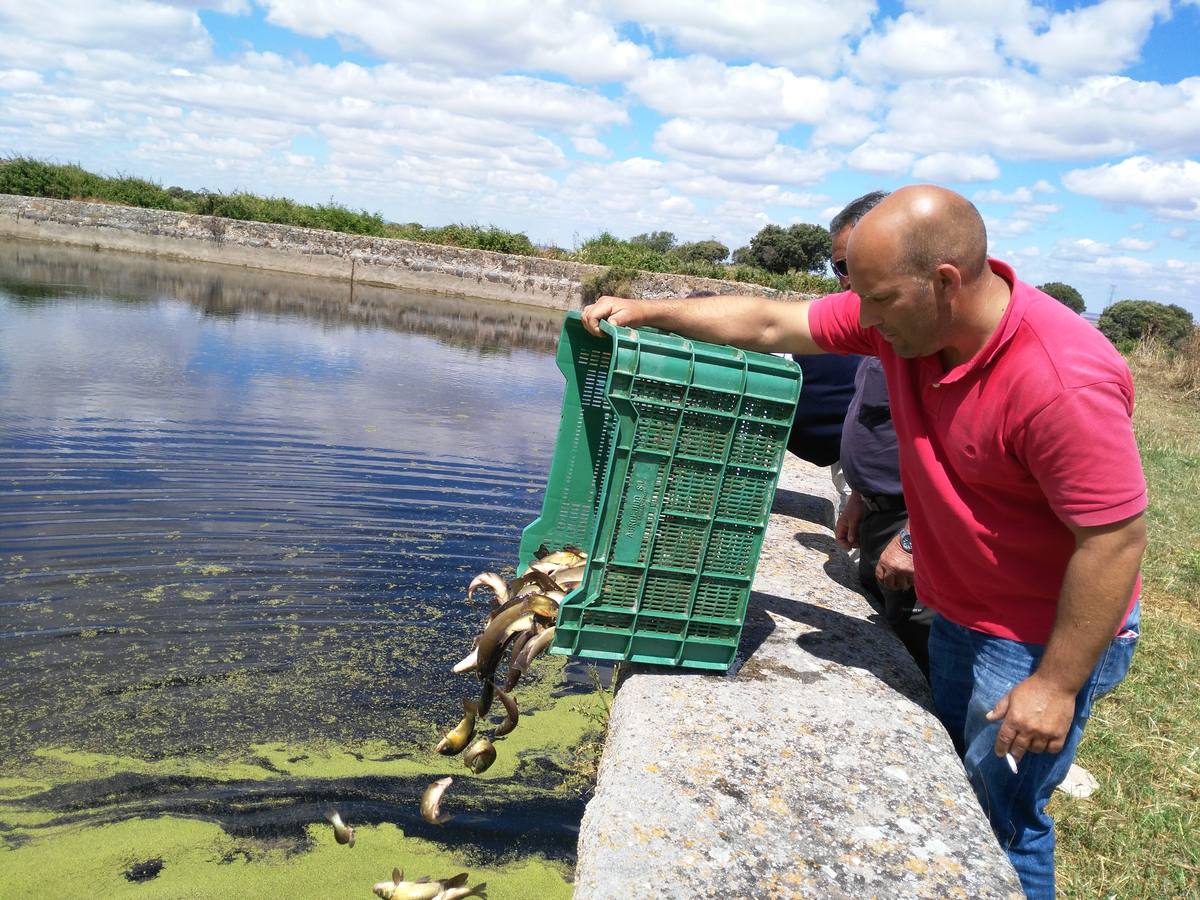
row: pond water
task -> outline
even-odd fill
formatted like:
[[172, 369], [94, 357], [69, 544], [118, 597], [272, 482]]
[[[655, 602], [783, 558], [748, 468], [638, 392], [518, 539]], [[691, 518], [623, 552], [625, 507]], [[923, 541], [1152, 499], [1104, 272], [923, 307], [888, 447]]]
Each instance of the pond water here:
[[[483, 778], [429, 749], [458, 718], [475, 682], [448, 673], [478, 632], [485, 607], [465, 603], [465, 586], [476, 573], [515, 565], [521, 528], [538, 515], [564, 388], [553, 358], [562, 315], [518, 306], [422, 295], [280, 275], [11, 241], [0, 247], [0, 749], [0, 838], [9, 850], [0, 882], [16, 892], [62, 856], [63, 871], [88, 872], [98, 897], [127, 888], [145, 896], [258, 895], [258, 885], [286, 884], [289, 896], [364, 895], [397, 864], [413, 877], [477, 868], [492, 878], [492, 897], [566, 895], [582, 801], [577, 751], [598, 728], [597, 699], [550, 658], [530, 685], [519, 688], [522, 727], [497, 745], [501, 759]], [[445, 806], [458, 817], [440, 829], [419, 819], [418, 798], [429, 780], [455, 775]], [[338, 847], [322, 817], [331, 804], [360, 829], [356, 848]]]

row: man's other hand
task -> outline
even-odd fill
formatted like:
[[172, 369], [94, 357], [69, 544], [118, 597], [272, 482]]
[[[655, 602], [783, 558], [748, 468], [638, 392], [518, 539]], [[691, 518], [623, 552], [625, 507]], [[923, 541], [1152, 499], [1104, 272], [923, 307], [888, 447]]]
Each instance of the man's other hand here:
[[912, 589], [914, 581], [914, 571], [913, 556], [901, 547], [898, 532], [887, 545], [881, 555], [875, 571], [877, 582], [891, 590], [902, 591]]
[[852, 491], [842, 511], [839, 515], [835, 527], [835, 538], [838, 544], [846, 549], [853, 549], [860, 546], [859, 528], [865, 515], [865, 506], [858, 491]]
[[1076, 705], [1076, 694], [1060, 687], [1035, 672], [1004, 695], [987, 715], [989, 721], [1003, 721], [995, 742], [995, 754], [1000, 757], [1010, 752], [1017, 761], [1027, 752], [1059, 752], [1063, 748], [1074, 716]]

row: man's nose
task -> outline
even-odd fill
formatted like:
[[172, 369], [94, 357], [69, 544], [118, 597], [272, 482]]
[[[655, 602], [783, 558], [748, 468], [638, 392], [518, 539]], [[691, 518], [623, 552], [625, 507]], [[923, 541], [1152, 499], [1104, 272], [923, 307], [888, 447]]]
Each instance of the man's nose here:
[[859, 323], [861, 328], [869, 328], [882, 324], [882, 319], [870, 303], [860, 300], [860, 306]]

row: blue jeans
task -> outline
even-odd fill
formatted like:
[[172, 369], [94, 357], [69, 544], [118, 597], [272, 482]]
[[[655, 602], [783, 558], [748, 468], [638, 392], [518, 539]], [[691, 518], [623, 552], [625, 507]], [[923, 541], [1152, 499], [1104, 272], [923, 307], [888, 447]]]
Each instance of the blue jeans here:
[[985, 634], [957, 625], [937, 614], [933, 622], [929, 642], [931, 686], [937, 715], [946, 727], [963, 761], [968, 778], [997, 838], [1016, 869], [1026, 895], [1031, 898], [1054, 898], [1055, 892], [1053, 819], [1045, 812], [1045, 806], [1071, 766], [1094, 700], [1116, 687], [1129, 669], [1140, 630], [1140, 603], [1133, 608], [1120, 635], [1109, 644], [1077, 697], [1075, 717], [1060, 753], [1028, 753], [1020, 760], [1019, 775], [1012, 774], [1004, 757], [995, 756], [994, 745], [1001, 722], [987, 722], [986, 715], [1005, 694], [1036, 670], [1045, 646], [1022, 643]]

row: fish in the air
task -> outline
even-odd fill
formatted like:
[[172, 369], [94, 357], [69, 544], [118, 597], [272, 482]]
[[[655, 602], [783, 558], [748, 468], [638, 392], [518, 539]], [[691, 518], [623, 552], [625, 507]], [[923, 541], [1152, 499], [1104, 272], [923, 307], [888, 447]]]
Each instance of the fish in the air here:
[[326, 818], [332, 824], [334, 831], [335, 839], [338, 844], [343, 844], [353, 847], [355, 842], [355, 832], [353, 828], [345, 824], [338, 811], [330, 809], [326, 813]]
[[443, 794], [453, 781], [452, 777], [448, 776], [431, 783], [426, 789], [421, 799], [420, 810], [422, 817], [431, 824], [441, 825], [450, 820], [450, 815], [443, 813], [440, 809], [440, 804]]
[[479, 713], [478, 708], [474, 701], [463, 699], [463, 705], [465, 714], [456, 727], [447, 733], [435, 747], [436, 751], [444, 755], [453, 756], [460, 752], [468, 743], [474, 735], [476, 719]]
[[506, 711], [506, 716], [502, 723], [498, 726], [495, 732], [495, 737], [501, 737], [511, 732], [517, 725], [519, 718], [519, 710], [515, 699], [503, 690], [497, 689], [495, 693], [500, 700]]
[[496, 759], [497, 754], [494, 744], [486, 737], [481, 737], [464, 751], [463, 758], [464, 764], [476, 774], [480, 774], [488, 769]]

